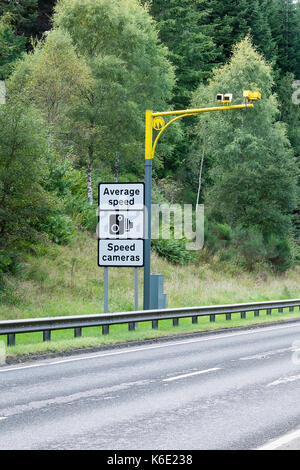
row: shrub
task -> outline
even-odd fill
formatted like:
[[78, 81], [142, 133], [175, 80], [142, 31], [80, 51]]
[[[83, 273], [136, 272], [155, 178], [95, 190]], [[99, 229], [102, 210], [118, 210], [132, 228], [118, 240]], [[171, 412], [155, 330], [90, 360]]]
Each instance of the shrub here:
[[297, 245], [293, 247], [293, 251], [294, 263], [298, 265], [300, 264], [300, 246], [298, 245]]
[[289, 240], [272, 235], [266, 240], [262, 234], [257, 228], [247, 228], [239, 226], [232, 228], [228, 224], [206, 223], [205, 230], [205, 243], [210, 251], [215, 254], [218, 254], [220, 261], [234, 261], [251, 271], [255, 269], [255, 266], [265, 264], [279, 272], [284, 272], [295, 262], [300, 259], [300, 255], [294, 249], [294, 253], [291, 244]]
[[81, 214], [80, 221], [81, 227], [85, 230], [92, 232], [96, 232], [97, 225], [98, 221], [98, 217], [96, 207], [94, 206], [87, 205], [85, 209], [83, 210]]
[[224, 224], [212, 222], [205, 219], [205, 243], [208, 248], [214, 253], [225, 247], [227, 247], [232, 237], [232, 229], [228, 224]]
[[233, 245], [237, 248], [240, 254], [243, 258], [243, 263], [248, 270], [253, 270], [256, 265], [267, 261], [267, 253], [263, 237], [261, 233], [255, 229], [248, 229], [237, 227], [233, 232], [232, 237]]
[[185, 265], [195, 261], [196, 257], [195, 252], [186, 249], [185, 244], [185, 239], [176, 240], [178, 239], [159, 239], [157, 240], [152, 240], [151, 244], [153, 249], [161, 256], [165, 257], [166, 259], [175, 264]]
[[50, 216], [46, 224], [43, 225], [43, 229], [47, 234], [51, 240], [58, 244], [66, 244], [72, 241], [75, 233], [75, 225], [73, 220], [69, 216], [62, 214], [57, 213], [57, 214]]
[[275, 269], [280, 272], [283, 272], [290, 268], [293, 263], [293, 258], [292, 247], [290, 241], [286, 239], [281, 239], [275, 236], [271, 236], [267, 243], [267, 257]]
[[5, 280], [5, 275], [8, 274], [16, 274], [19, 264], [19, 255], [16, 253], [12, 251], [8, 250], [0, 249], [0, 292], [4, 292], [4, 291], [7, 287]]
[[230, 241], [232, 237], [232, 231], [231, 227], [227, 224], [217, 224], [216, 227], [216, 234], [219, 239], [222, 240]]

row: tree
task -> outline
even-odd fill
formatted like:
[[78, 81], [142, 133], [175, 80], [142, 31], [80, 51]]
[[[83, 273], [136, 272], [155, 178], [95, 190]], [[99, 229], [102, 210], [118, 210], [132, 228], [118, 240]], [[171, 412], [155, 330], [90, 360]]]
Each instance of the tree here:
[[[213, 68], [222, 65], [231, 57], [233, 45], [250, 33], [255, 44], [268, 60], [275, 61], [276, 48], [272, 38], [268, 18], [268, 4], [274, 0], [171, 0], [167, 2], [163, 0], [146, 0], [142, 3], [147, 4], [150, 12], [158, 23], [159, 35], [162, 41], [170, 50], [170, 58], [175, 67], [176, 75], [176, 85], [172, 102], [173, 109], [183, 109], [191, 107], [191, 99], [192, 93], [201, 83], [205, 83], [211, 77]], [[172, 159], [169, 162], [165, 172], [174, 173], [184, 182], [185, 187], [190, 186], [190, 174], [189, 169], [186, 165], [186, 157], [189, 153], [191, 144], [195, 139], [192, 131], [194, 119], [190, 118], [182, 121], [184, 136], [177, 146]]]
[[299, 78], [300, 76], [300, 4], [298, 1], [295, 6], [296, 8], [296, 14], [295, 12], [297, 29], [295, 33], [296, 35], [296, 40], [295, 38], [296, 46], [296, 64], [294, 73], [297, 78]]
[[8, 78], [13, 68], [14, 63], [21, 55], [25, 50], [26, 38], [22, 36], [18, 36], [15, 34], [15, 30], [12, 24], [12, 19], [10, 14], [7, 13], [0, 18], [0, 80], [4, 80]]
[[276, 63], [277, 55], [277, 49], [274, 37], [273, 39], [269, 18], [269, 15], [272, 8], [273, 0], [252, 0], [251, 2], [247, 2], [247, 7], [245, 11], [246, 18], [249, 29], [246, 33], [251, 35], [254, 44], [259, 52], [270, 62], [274, 64]]
[[288, 137], [293, 147], [295, 155], [300, 159], [300, 112], [299, 105], [293, 102], [293, 96], [292, 96], [295, 91], [295, 89], [293, 85], [295, 81], [295, 77], [293, 73], [288, 72], [277, 80], [277, 85], [276, 89], [278, 97], [280, 104], [279, 108], [280, 110], [280, 120], [287, 124]]
[[34, 103], [41, 113], [49, 127], [49, 135], [52, 137], [55, 132], [67, 131], [66, 121], [68, 124], [67, 114], [69, 109], [81, 95], [92, 83], [89, 69], [83, 60], [76, 52], [71, 39], [67, 32], [54, 29], [41, 40], [36, 43], [32, 51], [23, 57], [23, 60], [16, 65], [14, 72], [8, 84], [8, 88], [10, 95], [17, 95], [23, 100], [27, 98], [28, 102]]
[[250, 33], [255, 44], [268, 60], [274, 60], [275, 47], [272, 37], [267, 14], [270, 0], [171, 0], [167, 3], [163, 0], [153, 0], [145, 2], [149, 5], [149, 10], [159, 25], [160, 37], [163, 43], [167, 45], [171, 52], [171, 59], [176, 68], [177, 83], [173, 102], [176, 108], [182, 109], [188, 106], [191, 93], [199, 84], [211, 76], [212, 69], [218, 65], [222, 65], [231, 55], [233, 45]]
[[57, 0], [0, 0], [0, 17], [7, 13], [11, 15], [13, 24], [14, 27], [18, 36], [23, 36], [27, 38], [27, 49], [31, 50], [31, 38], [37, 39], [41, 39], [44, 33], [51, 29], [51, 17], [53, 13], [54, 4], [57, 3]]
[[169, 62], [167, 49], [159, 44], [156, 28], [147, 11], [135, 0], [87, 0], [83, 3], [79, 0], [62, 0], [57, 5], [54, 16], [54, 26], [69, 33], [78, 52], [85, 58], [94, 79], [94, 88], [82, 94], [83, 100], [74, 110], [75, 125], [80, 129], [78, 148], [87, 155], [88, 185], [88, 196], [91, 205], [93, 203], [92, 174], [95, 161], [101, 162], [102, 167], [106, 164], [116, 166], [113, 162], [119, 162], [127, 171], [131, 169], [136, 174], [143, 165], [138, 166], [138, 161], [144, 162], [136, 157], [141, 154], [144, 138], [144, 117], [145, 109], [166, 108], [174, 82], [174, 72]]
[[0, 16], [4, 15], [8, 13], [12, 19], [15, 27], [17, 35], [29, 37], [31, 28], [37, 18], [38, 10], [38, 0], [0, 0]]
[[293, 0], [274, 0], [270, 12], [269, 20], [273, 38], [277, 47], [277, 67], [282, 75], [288, 72], [295, 73], [299, 70], [299, 63], [297, 60], [299, 57], [300, 35], [299, 30], [300, 26], [299, 7]]
[[214, 27], [209, 20], [209, 11], [205, 9], [203, 0], [171, 0], [167, 2], [163, 0], [152, 0], [149, 5], [149, 11], [158, 23], [160, 40], [170, 49], [170, 59], [175, 67], [177, 80], [172, 103], [174, 109], [184, 109], [188, 107], [192, 93], [200, 83], [208, 78], [213, 67], [220, 59], [218, 50], [213, 39], [215, 31]]
[[0, 249], [16, 248], [17, 244], [27, 242], [35, 236], [42, 221], [46, 219], [49, 209], [49, 201], [43, 187], [43, 181], [46, 175], [45, 157], [47, 153], [46, 139], [43, 122], [33, 108], [23, 104], [9, 101], [6, 105], [0, 105], [0, 132], [1, 136], [0, 147]]
[[[267, 241], [274, 235], [286, 241], [291, 232], [291, 216], [297, 201], [297, 182], [298, 168], [287, 135], [286, 126], [277, 120], [279, 112], [276, 97], [272, 93], [273, 81], [271, 68], [253, 46], [248, 37], [235, 47], [231, 61], [215, 71], [213, 77], [207, 86], [200, 86], [194, 96], [193, 104], [198, 107], [214, 102], [217, 93], [234, 92], [235, 103], [240, 103], [243, 89], [260, 90], [263, 98], [252, 110], [211, 114], [206, 117], [207, 163], [210, 167], [211, 188], [206, 188], [205, 202], [212, 217], [219, 222], [225, 222], [232, 226], [257, 229]], [[203, 136], [199, 135], [199, 139], [203, 141]]]

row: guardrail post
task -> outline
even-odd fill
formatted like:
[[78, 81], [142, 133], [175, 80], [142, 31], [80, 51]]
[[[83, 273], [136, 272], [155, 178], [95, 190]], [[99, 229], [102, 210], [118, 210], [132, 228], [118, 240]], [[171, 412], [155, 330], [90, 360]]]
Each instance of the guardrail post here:
[[173, 326], [175, 327], [179, 326], [179, 319], [177, 318], [173, 318]]
[[7, 337], [7, 346], [14, 346], [15, 344], [15, 334], [8, 334]]
[[267, 309], [267, 313], [266, 311], [267, 315], [271, 315], [272, 313], [272, 309]]
[[44, 342], [52, 340], [51, 339], [51, 330], [46, 330], [44, 331], [43, 332], [43, 340]]
[[294, 307], [292, 306], [289, 307], [289, 312], [293, 312], [294, 311]]
[[192, 319], [192, 324], [197, 324], [198, 322], [198, 317], [197, 316], [193, 316]]
[[134, 331], [136, 326], [136, 323], [134, 322], [129, 322], [128, 325], [128, 330], [130, 331]]
[[215, 314], [210, 314], [210, 322], [215, 322]]
[[231, 320], [231, 313], [227, 313], [226, 316], [226, 320]]
[[283, 313], [283, 308], [281, 307], [278, 308], [278, 313]]
[[254, 313], [254, 317], [259, 317], [259, 310], [255, 310]]
[[152, 329], [158, 329], [158, 320], [153, 320], [152, 323]]
[[242, 312], [241, 313], [241, 319], [246, 319], [246, 312], [244, 311]]
[[77, 337], [81, 337], [82, 335], [82, 328], [78, 327], [74, 329], [74, 335], [75, 339]]
[[104, 335], [108, 335], [109, 333], [109, 325], [103, 325], [102, 328], [102, 334]]

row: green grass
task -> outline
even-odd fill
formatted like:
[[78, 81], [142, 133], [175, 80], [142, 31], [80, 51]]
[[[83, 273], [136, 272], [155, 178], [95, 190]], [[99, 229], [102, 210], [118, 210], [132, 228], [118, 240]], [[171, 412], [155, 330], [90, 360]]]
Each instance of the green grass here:
[[[97, 259], [96, 239], [86, 234], [78, 234], [77, 238], [72, 244], [65, 246], [50, 245], [38, 247], [37, 252], [24, 258], [18, 278], [8, 279], [9, 288], [0, 306], [0, 320], [22, 318], [103, 313], [103, 270], [97, 266]], [[198, 265], [176, 266], [152, 253], [152, 272], [163, 273], [165, 277], [165, 291], [168, 297], [168, 307], [182, 307], [275, 300], [299, 297], [300, 292], [299, 279], [300, 268], [296, 267], [284, 274], [276, 275], [265, 269], [252, 273], [245, 272], [233, 264], [214, 262]], [[52, 342], [42, 342], [42, 333], [22, 334], [16, 336], [16, 346], [7, 348], [7, 356], [24, 354], [68, 351], [73, 348], [89, 348], [126, 341], [152, 338], [174, 334], [240, 326], [263, 322], [299, 317], [298, 311], [282, 313], [274, 312], [268, 317], [265, 312], [261, 312], [259, 317], [254, 317], [253, 312], [249, 312], [246, 319], [240, 319], [238, 314], [234, 314], [231, 321], [226, 320], [224, 315], [216, 316], [216, 323], [210, 323], [208, 317], [200, 318], [198, 324], [192, 324], [190, 319], [181, 319], [179, 327], [173, 327], [171, 320], [159, 322], [159, 330], [152, 330], [151, 322], [140, 323], [136, 331], [128, 332], [128, 325], [118, 325], [110, 327], [110, 335], [103, 336], [100, 328], [83, 328], [83, 337], [74, 339], [74, 330], [52, 331]], [[109, 273], [109, 312], [128, 311], [133, 310], [134, 296], [133, 288], [134, 284], [133, 269], [119, 268], [110, 268]], [[140, 304], [138, 308], [142, 309], [142, 291], [143, 273], [140, 269]]]

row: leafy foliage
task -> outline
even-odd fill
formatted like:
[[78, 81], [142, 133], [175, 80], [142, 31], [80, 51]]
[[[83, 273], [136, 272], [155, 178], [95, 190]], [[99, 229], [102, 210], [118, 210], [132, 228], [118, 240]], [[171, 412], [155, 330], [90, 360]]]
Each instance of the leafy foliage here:
[[63, 214], [58, 213], [49, 217], [45, 225], [42, 226], [43, 231], [48, 234], [50, 240], [58, 244], [66, 244], [72, 241], [74, 237], [74, 232], [75, 228], [74, 226], [74, 222], [72, 218], [68, 216]]
[[253, 48], [249, 39], [245, 39], [236, 47], [230, 63], [216, 70], [208, 86], [200, 86], [194, 96], [194, 105], [198, 107], [213, 100], [217, 93], [230, 89], [236, 96], [243, 88], [260, 90], [265, 98], [249, 113], [242, 112], [215, 114], [208, 117], [206, 126], [207, 156], [209, 162], [212, 185], [207, 192], [206, 200], [211, 216], [215, 220], [234, 226], [240, 225], [245, 228], [252, 228], [259, 231], [265, 240], [276, 234], [284, 240], [288, 238], [291, 228], [291, 214], [297, 203], [297, 181], [298, 169], [286, 132], [286, 127], [275, 119], [279, 116], [276, 98], [272, 93], [273, 82], [271, 68]]
[[10, 103], [0, 106], [0, 131], [1, 135], [0, 150], [0, 247], [10, 246], [34, 236], [41, 221], [46, 218], [50, 201], [43, 187], [43, 181], [46, 176], [47, 170], [44, 157], [47, 151], [44, 126], [42, 121], [34, 109], [26, 107], [20, 103]]
[[49, 127], [51, 134], [59, 131], [62, 127], [65, 131], [67, 127], [64, 123], [68, 111], [71, 105], [80, 99], [81, 94], [84, 90], [88, 89], [91, 83], [90, 71], [83, 61], [77, 54], [68, 33], [54, 29], [42, 40], [36, 43], [32, 52], [28, 54], [16, 66], [13, 74], [8, 83], [8, 87], [11, 95], [18, 95], [32, 103], [33, 102], [40, 111]]
[[0, 79], [4, 80], [8, 78], [13, 68], [13, 64], [21, 55], [25, 50], [26, 37], [23, 36], [18, 36], [15, 34], [15, 30], [12, 24], [12, 20], [10, 14], [4, 14], [0, 19]]
[[168, 60], [166, 48], [158, 43], [157, 31], [147, 11], [140, 6], [139, 2], [131, 0], [123, 0], [119, 2], [108, 0], [87, 0], [83, 3], [78, 0], [63, 0], [57, 4], [54, 17], [54, 26], [69, 33], [77, 50], [85, 59], [91, 71], [95, 84], [87, 93], [83, 93], [81, 101], [73, 110], [72, 115], [75, 130], [72, 136], [77, 154], [85, 155], [85, 159], [81, 157], [80, 164], [85, 161], [88, 171], [89, 200], [92, 205], [93, 199], [91, 181], [93, 168], [103, 160], [102, 164], [111, 168], [118, 166], [118, 172], [142, 172], [142, 159], [138, 160], [135, 156], [142, 153], [145, 108], [164, 108], [171, 95], [174, 79], [173, 70]]
[[184, 265], [196, 261], [196, 257], [194, 252], [186, 249], [185, 244], [185, 240], [177, 240], [172, 238], [170, 239], [162, 239], [152, 240], [151, 244], [152, 248], [161, 256], [165, 258], [174, 264]]

